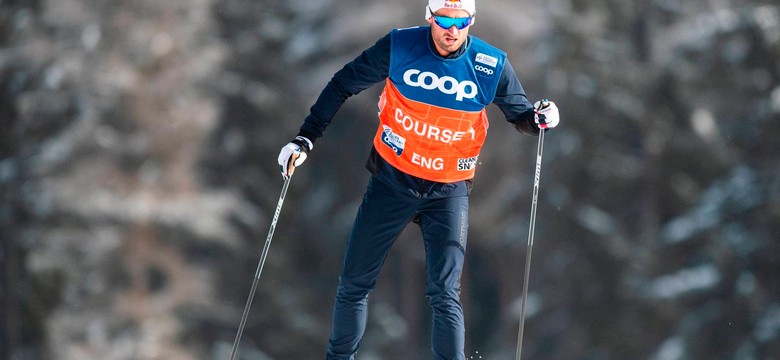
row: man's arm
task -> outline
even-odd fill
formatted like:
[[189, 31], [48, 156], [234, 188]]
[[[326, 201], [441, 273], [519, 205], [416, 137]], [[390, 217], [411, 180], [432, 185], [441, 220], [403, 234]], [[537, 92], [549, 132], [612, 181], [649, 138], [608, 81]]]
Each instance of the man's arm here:
[[323, 90], [315, 103], [310, 110], [310, 114], [306, 117], [298, 135], [306, 137], [313, 143], [317, 138], [321, 137], [324, 131], [338, 110], [349, 97], [358, 93], [387, 78], [389, 69], [390, 57], [390, 33], [379, 40], [371, 47], [366, 50], [336, 73]]
[[508, 59], [507, 59], [500, 76], [495, 98], [493, 102], [499, 107], [504, 114], [507, 120], [515, 125], [516, 129], [522, 133], [530, 135], [538, 135], [539, 129], [534, 122], [534, 112], [533, 105], [529, 100]]

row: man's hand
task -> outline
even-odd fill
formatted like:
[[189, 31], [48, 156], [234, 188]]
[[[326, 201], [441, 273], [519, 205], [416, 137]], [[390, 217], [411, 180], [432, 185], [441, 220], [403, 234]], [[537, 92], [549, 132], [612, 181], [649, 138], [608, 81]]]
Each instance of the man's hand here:
[[293, 174], [295, 167], [299, 166], [306, 160], [308, 152], [313, 148], [313, 144], [310, 140], [303, 136], [298, 136], [282, 148], [278, 157], [278, 162], [282, 176], [286, 179], [290, 177]]
[[544, 99], [545, 100], [537, 101], [534, 105], [534, 118], [535, 122], [540, 129], [544, 129], [553, 128], [557, 126], [560, 120], [559, 113], [558, 109], [554, 102]]

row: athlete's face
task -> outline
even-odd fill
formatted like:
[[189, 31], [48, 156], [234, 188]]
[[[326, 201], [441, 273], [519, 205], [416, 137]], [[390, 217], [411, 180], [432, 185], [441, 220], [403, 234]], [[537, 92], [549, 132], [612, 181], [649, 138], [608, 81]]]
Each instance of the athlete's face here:
[[[468, 32], [471, 25], [459, 30], [455, 25], [446, 30], [436, 23], [434, 18], [432, 17], [427, 20], [431, 26], [431, 31], [434, 44], [439, 55], [446, 57], [460, 48], [467, 38]], [[440, 9], [433, 15], [454, 18], [463, 18], [471, 16], [467, 11], [460, 9]]]

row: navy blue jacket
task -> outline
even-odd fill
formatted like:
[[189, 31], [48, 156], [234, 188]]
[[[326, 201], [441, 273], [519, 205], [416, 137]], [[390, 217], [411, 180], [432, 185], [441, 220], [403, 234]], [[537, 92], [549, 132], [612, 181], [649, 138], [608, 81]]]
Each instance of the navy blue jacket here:
[[[387, 78], [390, 64], [391, 39], [389, 34], [383, 37], [336, 73], [323, 90], [305, 120], [298, 135], [304, 136], [313, 142], [320, 137], [338, 110], [349, 97], [358, 93]], [[402, 173], [386, 163], [373, 149], [367, 163], [367, 168], [380, 180], [402, 191], [409, 192], [416, 196], [433, 197], [466, 195], [471, 188], [471, 180], [450, 184], [443, 184], [422, 179]], [[525, 134], [538, 135], [539, 129], [533, 122], [533, 107], [508, 60], [507, 60], [500, 77], [493, 103], [497, 105], [510, 123], [514, 124], [517, 130]], [[471, 40], [470, 35], [466, 43], [457, 51], [447, 58], [456, 58], [464, 53]], [[432, 38], [428, 37], [433, 49]]]

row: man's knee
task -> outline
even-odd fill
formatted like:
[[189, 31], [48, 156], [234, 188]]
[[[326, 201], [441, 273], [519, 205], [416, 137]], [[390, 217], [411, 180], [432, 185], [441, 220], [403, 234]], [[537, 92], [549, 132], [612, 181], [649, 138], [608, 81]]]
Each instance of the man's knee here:
[[452, 289], [444, 291], [437, 293], [433, 293], [428, 296], [430, 305], [435, 313], [444, 313], [451, 312], [454, 310], [460, 312], [461, 306], [458, 289]]
[[342, 277], [340, 280], [336, 295], [337, 301], [353, 303], [358, 302], [362, 302], [366, 301], [369, 293], [373, 288], [370, 286], [360, 285], [346, 279]]

